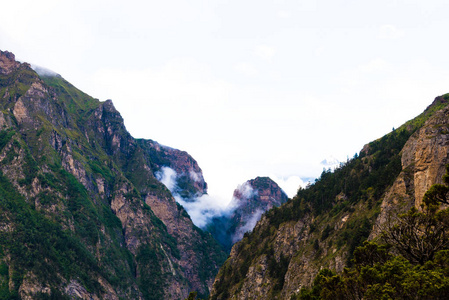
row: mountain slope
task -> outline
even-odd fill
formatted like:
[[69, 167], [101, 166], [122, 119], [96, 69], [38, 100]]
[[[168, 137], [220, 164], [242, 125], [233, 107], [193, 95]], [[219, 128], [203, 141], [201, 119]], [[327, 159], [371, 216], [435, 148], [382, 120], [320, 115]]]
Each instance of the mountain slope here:
[[[169, 191], [153, 175], [164, 162], [151, 158], [162, 151], [152, 141], [136, 140], [127, 132], [122, 119], [110, 100], [101, 102], [83, 93], [59, 76], [38, 76], [28, 64], [16, 62], [12, 53], [0, 51], [0, 192], [2, 201], [0, 219], [0, 270], [0, 282], [8, 282], [8, 286], [2, 285], [1, 294], [26, 299], [41, 297], [102, 298], [107, 299], [132, 298], [137, 299], [184, 298], [191, 289], [206, 295], [216, 272], [224, 259], [224, 254], [212, 237], [194, 226], [184, 209], [176, 203]], [[187, 153], [172, 149], [172, 155], [188, 160], [192, 171], [202, 174], [196, 163]], [[188, 192], [204, 193], [206, 186], [204, 181], [192, 187], [187, 183]], [[169, 156], [165, 163], [181, 165]]]
[[264, 215], [251, 233], [233, 247], [231, 254], [218, 273], [210, 299], [256, 299], [260, 298], [281, 299], [288, 299], [299, 291], [301, 287], [309, 286], [321, 268], [328, 268], [341, 272], [351, 261], [353, 250], [369, 237], [374, 238], [377, 233], [377, 224], [384, 222], [388, 214], [403, 211], [414, 205], [419, 206], [423, 193], [434, 183], [439, 182], [448, 162], [449, 110], [448, 106], [449, 94], [437, 98], [421, 115], [381, 138], [366, 145], [360, 153], [333, 172], [324, 171], [312, 186], [306, 189], [300, 189], [295, 197], [279, 208], [274, 208]]

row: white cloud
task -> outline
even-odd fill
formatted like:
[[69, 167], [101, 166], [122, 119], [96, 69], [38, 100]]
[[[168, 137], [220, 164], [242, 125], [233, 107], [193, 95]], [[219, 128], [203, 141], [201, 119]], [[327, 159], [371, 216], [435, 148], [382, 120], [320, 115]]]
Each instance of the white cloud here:
[[168, 167], [162, 167], [160, 171], [156, 172], [156, 178], [162, 183], [173, 193], [175, 190], [177, 186], [177, 172], [172, 169]]
[[378, 37], [379, 39], [392, 40], [398, 39], [404, 36], [404, 31], [400, 29], [393, 25], [384, 25], [379, 28]]
[[278, 15], [276, 16], [282, 19], [289, 19], [291, 16], [291, 12], [283, 10], [279, 10], [281, 11], [278, 11], [276, 15]]
[[35, 65], [32, 64], [31, 66], [33, 70], [41, 76], [50, 76], [50, 77], [58, 75], [57, 73], [49, 69]]
[[242, 195], [244, 199], [248, 199], [254, 196], [257, 191], [254, 190], [251, 185], [247, 182], [246, 182], [243, 184], [238, 186], [237, 188], [238, 192]]
[[258, 75], [259, 73], [257, 69], [251, 64], [242, 62], [243, 63], [238, 63], [234, 65], [234, 70], [235, 70], [239, 73], [249, 77], [254, 77]]
[[273, 58], [276, 53], [276, 49], [274, 47], [266, 45], [258, 45], [255, 49], [254, 51], [257, 57], [258, 57], [263, 60], [269, 61]]
[[201, 174], [196, 172], [192, 170], [189, 170], [189, 177], [196, 182], [199, 182], [201, 179]]
[[290, 198], [294, 197], [298, 191], [299, 187], [305, 188], [308, 182], [304, 182], [299, 176], [295, 175], [290, 176], [286, 177], [280, 177], [273, 175], [269, 177], [278, 184], [281, 188], [287, 195]]
[[[229, 208], [224, 206], [225, 201], [221, 201], [215, 197], [205, 194], [199, 197], [195, 197], [194, 199], [183, 199], [176, 191], [177, 187], [177, 175], [176, 171], [169, 167], [163, 166], [156, 174], [156, 178], [168, 188], [177, 202], [182, 205], [190, 216], [194, 224], [201, 228], [207, 225], [210, 219], [215, 216], [219, 216], [229, 212]], [[190, 175], [194, 174], [192, 179], [199, 179], [199, 174], [190, 171]]]
[[320, 163], [325, 169], [329, 169], [333, 170], [338, 167], [339, 167], [341, 163], [338, 159], [331, 155], [330, 156], [321, 161]]
[[257, 209], [245, 223], [243, 226], [237, 228], [237, 230], [233, 236], [232, 237], [232, 243], [236, 243], [242, 239], [244, 234], [253, 230], [256, 224], [260, 219], [263, 213], [263, 210]]
[[367, 63], [360, 66], [360, 70], [368, 73], [385, 71], [389, 70], [390, 66], [390, 64], [383, 59], [381, 58], [377, 58], [372, 60]]
[[219, 204], [223, 201], [217, 201], [217, 199], [206, 194], [194, 199], [194, 201], [186, 201], [178, 195], [174, 195], [175, 200], [184, 207], [190, 216], [194, 224], [200, 228], [204, 228], [209, 222], [212, 218], [216, 216], [220, 216], [227, 212], [226, 208], [223, 207]]

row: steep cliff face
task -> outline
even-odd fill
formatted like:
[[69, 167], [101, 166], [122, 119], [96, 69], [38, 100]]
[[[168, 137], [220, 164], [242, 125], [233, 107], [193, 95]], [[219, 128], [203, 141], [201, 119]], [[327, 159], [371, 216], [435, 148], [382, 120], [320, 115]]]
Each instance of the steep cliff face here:
[[382, 224], [388, 220], [389, 215], [405, 211], [413, 206], [419, 207], [425, 192], [432, 184], [440, 182], [448, 162], [449, 146], [449, 94], [437, 98], [421, 115], [381, 138], [366, 145], [359, 154], [332, 172], [324, 171], [320, 178], [309, 188], [298, 191], [297, 195], [279, 208], [272, 209], [258, 222], [253, 232], [234, 245], [230, 256], [217, 275], [210, 299], [288, 299], [299, 292], [301, 287], [310, 286], [315, 276], [321, 268], [329, 268], [341, 273], [344, 267], [350, 264], [353, 250], [365, 240], [376, 237]]
[[79, 91], [59, 76], [38, 76], [28, 64], [16, 62], [12, 53], [0, 51], [0, 190], [1, 196], [0, 217], [0, 283], [0, 291], [6, 295], [30, 299], [47, 295], [58, 298], [129, 299], [179, 299], [185, 297], [192, 289], [206, 295], [215, 275], [225, 256], [212, 237], [194, 226], [184, 209], [176, 203], [171, 194], [153, 175], [165, 164], [196, 175], [187, 192], [203, 193], [207, 188], [198, 165], [187, 153], [161, 146], [152, 141], [136, 140], [127, 132], [122, 119], [110, 100], [102, 103]]
[[[449, 107], [446, 106], [440, 110], [436, 111], [431, 118], [426, 121], [423, 126], [412, 135], [403, 148], [401, 161], [402, 167], [402, 171], [392, 186], [386, 194], [381, 206], [381, 212], [376, 223], [376, 229], [380, 228], [389, 218], [389, 216], [404, 212], [414, 206], [419, 209], [421, 206], [423, 197], [426, 191], [435, 183], [442, 183], [442, 177], [446, 171], [446, 166], [449, 162]], [[449, 97], [439, 97], [434, 101], [433, 105], [447, 104]], [[377, 230], [374, 230], [372, 237], [376, 236]]]

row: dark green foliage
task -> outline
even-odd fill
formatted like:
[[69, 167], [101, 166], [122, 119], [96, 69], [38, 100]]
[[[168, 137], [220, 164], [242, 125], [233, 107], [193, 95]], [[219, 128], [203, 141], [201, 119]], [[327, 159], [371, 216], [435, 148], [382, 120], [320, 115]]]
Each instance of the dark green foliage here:
[[299, 295], [292, 295], [291, 300], [301, 299], [302, 300], [317, 300], [322, 298], [320, 297], [323, 292], [323, 288], [327, 285], [332, 285], [328, 282], [332, 281], [328, 278], [334, 278], [336, 274], [332, 271], [328, 269], [321, 269], [315, 278], [311, 289], [302, 288], [300, 291]]
[[122, 225], [120, 219], [112, 212], [111, 208], [106, 206], [107, 205], [103, 205], [103, 217], [104, 223], [107, 227], [112, 228], [122, 229]]
[[318, 239], [315, 239], [313, 244], [313, 248], [315, 251], [319, 251], [320, 249], [320, 247]]
[[38, 166], [36, 162], [30, 153], [29, 149], [25, 147], [25, 159], [24, 170], [25, 177], [24, 181], [20, 182], [23, 184], [29, 185], [33, 182], [32, 181], [37, 175], [38, 170], [39, 170]]
[[435, 254], [440, 250], [449, 249], [449, 209], [436, 212], [431, 210], [421, 212], [414, 208], [405, 214], [400, 215], [398, 220], [392, 224], [388, 224], [382, 236], [384, 240], [395, 248], [395, 250], [412, 263], [422, 265], [429, 261], [433, 260]]
[[6, 130], [1, 130], [0, 133], [0, 151], [5, 147], [7, 143], [11, 140], [12, 136], [14, 136], [15, 132], [14, 130], [8, 129]]
[[55, 91], [58, 96], [59, 100], [63, 103], [71, 114], [75, 115], [78, 119], [79, 124], [84, 124], [88, 117], [92, 112], [99, 104], [98, 100], [93, 98], [79, 90], [60, 76], [45, 76], [41, 79]]
[[[391, 185], [402, 169], [400, 151], [412, 132], [404, 129], [396, 130], [380, 139], [369, 144], [370, 145], [368, 153], [361, 153], [334, 171], [324, 170], [319, 178], [308, 189], [299, 189], [296, 196], [283, 208], [270, 210], [267, 215], [270, 219], [270, 223], [277, 228], [282, 222], [299, 220], [311, 212], [316, 216], [330, 211], [332, 216], [344, 211], [353, 211], [352, 206], [361, 201], [369, 201], [369, 206], [377, 205], [385, 190]], [[334, 202], [340, 194], [342, 202]], [[314, 228], [311, 228], [312, 233]]]
[[0, 246], [7, 247], [11, 260], [11, 266], [13, 268], [12, 279], [17, 289], [19, 287], [24, 275], [28, 272], [32, 272], [46, 284], [59, 284], [59, 273], [68, 278], [76, 278], [81, 281], [86, 288], [92, 291], [102, 290], [97, 281], [89, 275], [89, 270], [100, 272], [94, 258], [85, 248], [82, 242], [68, 232], [62, 230], [61, 226], [49, 220], [33, 209], [26, 203], [24, 198], [20, 195], [4, 176], [0, 176], [0, 187], [1, 217], [8, 215], [9, 220], [16, 226], [12, 232], [1, 232], [0, 237]]
[[[441, 203], [441, 194], [435, 192], [435, 185], [429, 189], [422, 212], [413, 207], [409, 212], [398, 216], [392, 224], [387, 224], [382, 233], [382, 238], [387, 244], [379, 245], [374, 242], [364, 242], [363, 246], [356, 249], [353, 254], [353, 264], [350, 268], [346, 268], [342, 275], [337, 275], [330, 271], [318, 274], [311, 289], [302, 289], [300, 294], [292, 297], [294, 299], [447, 299], [449, 294], [449, 208], [438, 210], [434, 203]], [[449, 167], [445, 176], [445, 182], [449, 174]]]
[[280, 257], [279, 258], [279, 262], [272, 256], [268, 257], [268, 271], [271, 278], [276, 278], [277, 280], [276, 284], [274, 285], [273, 292], [277, 291], [281, 291], [284, 285], [285, 277], [285, 275], [288, 269], [289, 262], [290, 262], [289, 258], [285, 256], [281, 253]]
[[198, 294], [197, 292], [190, 292], [188, 297], [184, 300], [202, 300], [201, 298], [197, 298]]
[[[2, 97], [4, 103], [4, 109], [8, 109], [14, 106], [15, 102], [19, 97], [24, 95], [31, 85], [38, 77], [36, 73], [30, 68], [22, 65], [19, 72], [14, 72], [8, 75], [0, 75], [0, 93]], [[5, 88], [9, 89], [8, 90], [9, 97], [4, 97], [5, 92]]]
[[98, 230], [99, 224], [98, 215], [94, 207], [91, 202], [86, 189], [73, 175], [61, 168], [53, 168], [55, 169], [60, 180], [65, 184], [60, 187], [64, 188], [65, 194], [68, 199], [67, 207], [73, 216], [76, 224], [76, 230], [81, 236], [88, 239], [89, 243], [94, 244], [98, 241]]
[[13, 298], [11, 293], [9, 290], [9, 284], [8, 286], [9, 280], [9, 273], [8, 266], [3, 262], [1, 262], [0, 265], [0, 300]]
[[95, 173], [100, 175], [108, 182], [112, 181], [114, 176], [112, 174], [110, 168], [109, 168], [104, 164], [97, 160], [89, 160], [89, 165], [92, 171]]
[[449, 166], [446, 166], [446, 174], [442, 177], [446, 185], [435, 184], [426, 192], [423, 198], [422, 211], [419, 211], [414, 207], [404, 214], [390, 220], [385, 226], [386, 227], [383, 231], [382, 237], [384, 241], [391, 245], [404, 257], [412, 263], [422, 265], [429, 261], [433, 260], [434, 254], [441, 250], [449, 249], [449, 209], [439, 210], [440, 205], [448, 202], [447, 198], [449, 171]]
[[[213, 275], [215, 271], [215, 264], [221, 265], [226, 260], [227, 256], [221, 248], [219, 244], [214, 240], [210, 233], [203, 231], [194, 225], [194, 230], [200, 235], [200, 239], [205, 243], [194, 245], [194, 249], [196, 253], [202, 257], [199, 273], [200, 278], [205, 281], [205, 280]], [[199, 295], [200, 297], [204, 297], [206, 295]]]
[[332, 233], [333, 229], [328, 223], [322, 232], [320, 240], [323, 241]]
[[160, 263], [161, 263], [162, 258], [158, 256], [158, 252], [152, 246], [148, 245], [142, 245], [139, 249], [136, 259], [139, 266], [139, 271], [138, 284], [141, 291], [143, 295], [146, 300], [157, 300], [164, 299], [164, 282], [162, 270]]
[[[321, 270], [315, 280], [311, 289], [302, 289], [299, 295], [293, 296], [292, 299], [342, 299], [340, 300], [350, 299], [448, 299], [449, 293], [449, 251], [444, 250], [437, 253], [433, 261], [429, 261], [424, 265], [414, 265], [401, 256], [392, 256], [386, 260], [385, 254], [381, 253], [375, 254], [382, 259], [379, 261], [372, 260], [370, 264], [357, 264], [353, 267], [345, 270], [342, 275], [337, 275], [330, 271], [326, 271], [325, 275]], [[365, 250], [359, 250], [360, 253]], [[365, 256], [373, 255], [371, 253]]]
[[383, 264], [391, 258], [393, 258], [389, 251], [391, 248], [391, 246], [386, 244], [380, 245], [374, 242], [365, 241], [362, 246], [356, 248], [353, 254], [353, 258], [355, 266], [373, 266], [379, 263]]
[[352, 255], [355, 249], [365, 241], [368, 237], [371, 231], [372, 226], [369, 220], [366, 217], [361, 219], [356, 219], [350, 222], [344, 230], [340, 233], [340, 238], [336, 243], [343, 243], [341, 242], [347, 243], [348, 247], [348, 253], [349, 253], [347, 261], [348, 264], [351, 265]]
[[[411, 134], [411, 132], [404, 130], [399, 131], [397, 130], [369, 144], [369, 149], [368, 153], [362, 153], [331, 173], [330, 171], [323, 171], [320, 178], [310, 188], [299, 190], [297, 196], [293, 202], [293, 206], [299, 206], [302, 198], [312, 206], [314, 214], [318, 215], [334, 207], [334, 214], [342, 210], [347, 210], [351, 204], [373, 197], [373, 201], [378, 201], [388, 186], [390, 186], [401, 170], [400, 153], [403, 146]], [[346, 205], [335, 206], [334, 199], [341, 193], [347, 200]], [[370, 188], [371, 194], [366, 193]]]

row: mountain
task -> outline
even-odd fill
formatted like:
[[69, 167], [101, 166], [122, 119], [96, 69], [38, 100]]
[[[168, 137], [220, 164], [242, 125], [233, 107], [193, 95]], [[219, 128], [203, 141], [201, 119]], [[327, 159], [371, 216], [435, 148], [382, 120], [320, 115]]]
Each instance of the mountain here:
[[168, 147], [151, 140], [139, 139], [137, 142], [147, 154], [149, 159], [149, 163], [155, 175], [162, 172], [164, 168], [171, 168], [176, 174], [176, 181], [172, 192], [180, 196], [185, 200], [189, 200], [194, 199], [207, 193], [207, 184], [204, 179], [200, 168], [195, 160], [186, 152]]
[[241, 240], [246, 232], [250, 232], [254, 227], [256, 223], [261, 217], [263, 213], [274, 207], [279, 206], [287, 201], [288, 197], [285, 193], [274, 181], [267, 177], [259, 177], [247, 181], [235, 189], [231, 203], [229, 204], [228, 213], [222, 216], [213, 218], [207, 229], [223, 246], [229, 252], [233, 244]]
[[274, 208], [267, 212], [256, 225], [253, 231], [233, 246], [230, 256], [220, 270], [216, 278], [210, 299], [298, 299], [301, 288], [311, 286], [318, 272], [323, 269], [330, 269], [342, 274], [344, 268], [352, 264], [353, 250], [368, 239], [376, 239], [381, 229], [391, 217], [407, 211], [412, 207], [419, 209], [425, 192], [435, 183], [441, 183], [449, 160], [449, 93], [436, 98], [433, 102], [422, 114], [379, 139], [365, 145], [359, 153], [333, 171], [325, 170], [314, 184], [305, 189], [298, 190], [297, 195], [278, 208]]
[[26, 63], [18, 63], [12, 53], [0, 51], [0, 294], [1, 298], [47, 299], [184, 299], [192, 289], [204, 296], [208, 294], [215, 275], [226, 256], [212, 236], [196, 227], [182, 206], [178, 205], [170, 192], [155, 176], [162, 167], [174, 168], [181, 174], [182, 184], [178, 184], [179, 194], [205, 194], [207, 187], [197, 162], [185, 152], [163, 146], [151, 140], [135, 139], [127, 132], [122, 118], [110, 99], [102, 103], [80, 91], [61, 77], [50, 73], [39, 75]]

